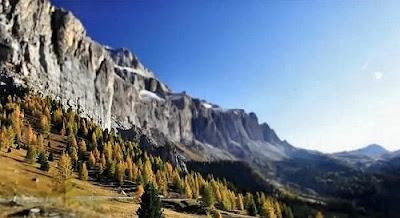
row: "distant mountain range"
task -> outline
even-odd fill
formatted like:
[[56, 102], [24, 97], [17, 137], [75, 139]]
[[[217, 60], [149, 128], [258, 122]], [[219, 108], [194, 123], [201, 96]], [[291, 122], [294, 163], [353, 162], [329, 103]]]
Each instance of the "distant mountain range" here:
[[376, 144], [370, 144], [370, 145], [354, 150], [335, 153], [333, 155], [334, 157], [342, 160], [353, 165], [354, 166], [362, 168], [366, 168], [378, 161], [387, 161], [394, 157], [398, 155], [400, 155], [400, 151], [391, 152], [384, 148], [384, 146]]
[[357, 155], [362, 155], [367, 156], [373, 158], [378, 158], [385, 154], [389, 153], [390, 152], [383, 147], [383, 146], [376, 144], [372, 144], [365, 147], [355, 150], [347, 152], [348, 154]]
[[392, 152], [387, 150], [384, 146], [376, 144], [372, 144], [355, 150], [339, 152], [332, 154], [333, 157], [355, 168], [364, 170], [365, 171], [377, 172], [386, 168], [391, 165], [390, 163], [398, 157], [400, 157], [400, 151], [396, 151]]

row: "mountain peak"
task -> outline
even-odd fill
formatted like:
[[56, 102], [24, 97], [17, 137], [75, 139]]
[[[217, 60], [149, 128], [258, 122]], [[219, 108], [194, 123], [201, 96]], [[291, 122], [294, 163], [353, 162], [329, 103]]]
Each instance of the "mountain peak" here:
[[371, 144], [356, 150], [351, 151], [347, 152], [353, 154], [357, 155], [361, 155], [371, 157], [378, 157], [389, 152], [389, 151], [384, 148], [383, 146], [376, 144]]

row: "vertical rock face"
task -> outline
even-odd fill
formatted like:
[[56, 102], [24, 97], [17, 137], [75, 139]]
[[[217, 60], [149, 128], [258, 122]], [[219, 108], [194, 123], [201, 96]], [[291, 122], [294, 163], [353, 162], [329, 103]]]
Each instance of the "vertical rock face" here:
[[205, 159], [249, 159], [255, 157], [259, 159], [278, 160], [286, 157], [292, 147], [281, 141], [267, 124], [259, 124], [256, 115], [252, 113], [248, 114], [238, 109], [227, 110], [181, 93], [174, 93], [164, 84], [156, 78], [152, 72], [143, 66], [136, 56], [126, 49], [115, 49], [107, 48], [89, 38], [81, 22], [69, 12], [52, 6], [48, 0], [0, 0], [0, 58], [1, 66], [13, 66], [14, 76], [31, 88], [53, 97], [58, 98], [65, 104], [81, 110], [83, 114], [94, 119], [105, 128], [129, 129], [133, 126], [139, 127], [147, 134], [156, 138], [161, 135], [171, 141], [182, 144], [191, 150], [202, 154]]

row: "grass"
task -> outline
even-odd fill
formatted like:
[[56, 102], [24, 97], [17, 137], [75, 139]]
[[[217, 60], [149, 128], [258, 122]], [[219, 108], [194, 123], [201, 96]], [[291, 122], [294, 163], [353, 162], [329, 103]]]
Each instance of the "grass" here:
[[[94, 185], [89, 182], [82, 181], [77, 179], [72, 179], [73, 189], [68, 195], [67, 205], [63, 204], [59, 194], [54, 194], [54, 180], [52, 174], [55, 167], [55, 163], [50, 163], [50, 172], [45, 172], [38, 169], [38, 164], [29, 164], [24, 161], [26, 151], [13, 149], [11, 153], [6, 153], [0, 150], [0, 198], [10, 198], [14, 196], [27, 197], [35, 200], [31, 202], [25, 200], [22, 206], [14, 207], [10, 207], [0, 203], [0, 217], [4, 217], [19, 210], [40, 206], [44, 207], [61, 209], [66, 213], [73, 213], [78, 214], [78, 217], [133, 217], [139, 205], [131, 200], [122, 201], [113, 199], [113, 197], [121, 197], [118, 193], [110, 189], [103, 187]], [[169, 217], [185, 218], [202, 217], [198, 215], [179, 213], [169, 209], [164, 209], [164, 216]], [[90, 196], [110, 197], [110, 198], [91, 199]], [[89, 196], [88, 198], [81, 199], [82, 196]]]

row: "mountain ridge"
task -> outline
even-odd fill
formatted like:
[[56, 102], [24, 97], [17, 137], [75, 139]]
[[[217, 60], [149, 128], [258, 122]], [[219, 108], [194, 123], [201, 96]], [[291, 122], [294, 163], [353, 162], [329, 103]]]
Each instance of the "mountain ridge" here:
[[[325, 174], [334, 175], [339, 168], [344, 175], [357, 175], [352, 168], [328, 155], [295, 147], [280, 138], [267, 123], [259, 123], [256, 113], [247, 113], [241, 109], [225, 109], [201, 99], [191, 97], [185, 93], [174, 93], [148, 69], [144, 66], [134, 54], [126, 49], [111, 49], [100, 44], [89, 37], [81, 22], [70, 12], [55, 7], [47, 0], [40, 1], [32, 0], [0, 0], [0, 63], [4, 71], [11, 73], [13, 78], [23, 85], [60, 101], [65, 105], [79, 111], [82, 116], [91, 117], [105, 129], [113, 129], [126, 132], [126, 135], [134, 135], [136, 129], [155, 141], [146, 140], [146, 144], [163, 147], [174, 144], [184, 159], [191, 159], [190, 152], [202, 156], [202, 161], [224, 160], [245, 161], [262, 173], [264, 177], [273, 179], [289, 186], [306, 190], [313, 194], [317, 192], [331, 194], [335, 192], [325, 180], [333, 180]], [[343, 186], [360, 183], [349, 180]], [[298, 177], [305, 174], [309, 177], [300, 181]], [[324, 178], [319, 182], [314, 178]], [[343, 189], [339, 195], [347, 192]]]
[[384, 146], [376, 144], [370, 144], [368, 145], [354, 150], [339, 152], [333, 154], [336, 155], [359, 155], [366, 156], [372, 158], [378, 158], [386, 154], [390, 153]]
[[229, 149], [233, 156], [240, 157], [260, 148], [269, 152], [261, 152], [264, 157], [274, 160], [285, 158], [285, 152], [274, 144], [288, 144], [281, 141], [273, 130], [265, 123], [260, 124], [256, 115], [240, 109], [224, 109], [183, 93], [173, 93], [167, 86], [157, 79], [151, 71], [144, 67], [134, 54], [126, 49], [112, 49], [101, 45], [86, 35], [86, 31], [82, 24], [71, 12], [52, 6], [49, 1], [14, 1], [2, 0], [0, 26], [1, 34], [1, 44], [4, 48], [0, 60], [4, 65], [14, 66], [14, 77], [18, 78], [30, 87], [45, 94], [61, 100], [64, 104], [81, 111], [85, 115], [94, 119], [104, 128], [119, 128], [128, 129], [134, 126], [141, 128], [149, 135], [163, 134], [176, 142], [182, 143], [203, 149], [212, 149], [209, 153], [212, 158], [232, 159], [232, 155], [226, 155], [223, 151]]

